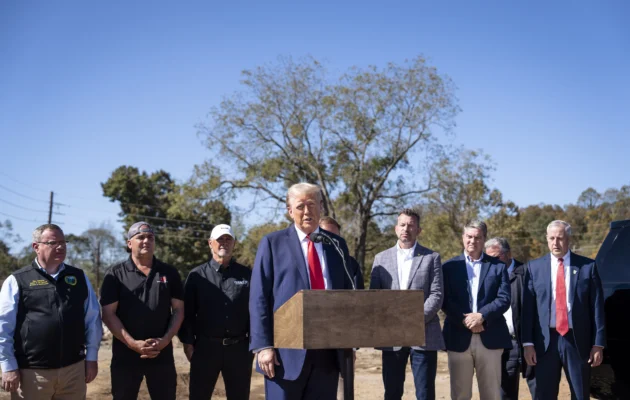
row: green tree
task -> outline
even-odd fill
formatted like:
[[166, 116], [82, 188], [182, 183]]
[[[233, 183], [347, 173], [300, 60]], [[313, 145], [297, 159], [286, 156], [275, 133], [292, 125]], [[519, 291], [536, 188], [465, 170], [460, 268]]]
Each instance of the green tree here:
[[145, 221], [151, 224], [156, 231], [156, 255], [164, 261], [177, 267], [184, 276], [196, 265], [208, 260], [208, 249], [207, 240], [213, 227], [218, 223], [230, 223], [231, 213], [222, 202], [208, 197], [208, 182], [198, 186], [196, 176], [205, 173], [197, 168], [191, 180], [182, 184], [176, 183], [167, 172], [161, 170], [150, 174], [130, 166], [121, 166], [115, 170], [106, 182], [102, 183], [103, 194], [111, 200], [119, 202], [121, 209], [119, 215], [124, 223], [125, 232], [134, 222]]
[[502, 195], [498, 190], [489, 187], [490, 175], [494, 168], [489, 157], [480, 152], [459, 148], [442, 152], [432, 169], [432, 178], [436, 189], [424, 195], [424, 202], [418, 206], [421, 212], [422, 239], [427, 246], [440, 252], [445, 260], [463, 251], [462, 237], [462, 228], [469, 221], [475, 219], [487, 219], [494, 214], [502, 210], [506, 213], [515, 206], [511, 203], [503, 204]]
[[[436, 132], [447, 132], [452, 128], [458, 108], [452, 82], [419, 57], [400, 65], [390, 63], [384, 67], [353, 68], [337, 79], [331, 78], [320, 63], [312, 59], [296, 62], [289, 58], [282, 59], [275, 65], [261, 67], [243, 72], [243, 89], [210, 111], [211, 123], [199, 126], [199, 134], [206, 139], [207, 147], [230, 165], [230, 170], [222, 171], [219, 187], [225, 193], [252, 191], [276, 202], [280, 209], [284, 208], [284, 197], [288, 186], [303, 180], [322, 186], [325, 213], [341, 220], [351, 250], [361, 265], [365, 264], [370, 223], [384, 216], [394, 215], [400, 208], [431, 188], [431, 181], [424, 183], [422, 169], [424, 152], [436, 142]], [[352, 211], [352, 219], [338, 209], [342, 206]]]
[[125, 244], [116, 237], [111, 227], [105, 224], [101, 224], [101, 226], [88, 229], [79, 236], [71, 234], [67, 235], [70, 243], [68, 248], [67, 257], [70, 263], [85, 270], [93, 281], [94, 288], [98, 293], [100, 286], [102, 274], [107, 267], [115, 262], [125, 258], [126, 254], [125, 249]]

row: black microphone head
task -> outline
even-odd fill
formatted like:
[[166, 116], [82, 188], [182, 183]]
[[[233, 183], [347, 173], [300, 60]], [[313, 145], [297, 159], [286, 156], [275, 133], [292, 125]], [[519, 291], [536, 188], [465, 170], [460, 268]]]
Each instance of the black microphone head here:
[[326, 240], [325, 236], [320, 233], [314, 233], [310, 234], [310, 240], [316, 243], [326, 242]]

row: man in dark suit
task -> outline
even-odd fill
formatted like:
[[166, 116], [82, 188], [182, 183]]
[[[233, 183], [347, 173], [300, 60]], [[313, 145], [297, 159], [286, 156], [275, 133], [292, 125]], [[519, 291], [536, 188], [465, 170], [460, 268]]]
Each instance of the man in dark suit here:
[[[257, 371], [265, 374], [265, 388], [266, 398], [275, 400], [322, 399], [335, 399], [340, 368], [339, 351], [333, 350], [274, 349], [273, 324], [273, 313], [300, 290], [351, 289], [352, 285], [343, 268], [343, 259], [332, 245], [312, 242], [310, 234], [320, 232], [319, 223], [322, 207], [321, 190], [316, 184], [300, 183], [289, 188], [287, 195], [287, 210], [294, 223], [286, 229], [271, 233], [260, 241], [252, 273], [250, 293], [250, 349], [257, 355], [256, 364]], [[347, 265], [349, 261], [347, 245], [342, 238], [329, 232], [324, 232], [338, 242]]]
[[382, 373], [385, 390], [384, 400], [401, 400], [404, 392], [405, 371], [409, 359], [411, 362], [416, 396], [417, 400], [435, 400], [435, 383], [437, 368], [437, 351], [445, 349], [438, 314], [442, 305], [443, 293], [443, 280], [440, 254], [421, 245], [416, 241], [421, 231], [419, 215], [413, 210], [405, 209], [399, 213], [395, 230], [398, 240], [394, 246], [376, 255], [371, 274], [370, 289], [413, 290], [423, 290], [425, 298], [424, 302], [425, 346], [382, 348]]
[[595, 261], [576, 254], [570, 251], [571, 226], [563, 221], [557, 220], [550, 223], [547, 228], [547, 242], [551, 253], [528, 263], [526, 270], [523, 303], [522, 334], [525, 360], [530, 365], [536, 365], [537, 385], [536, 391], [537, 397], [544, 400], [557, 398], [562, 368], [570, 385], [572, 399], [589, 399], [590, 368], [601, 365], [606, 338], [604, 323], [604, 294]]
[[451, 398], [455, 400], [469, 400], [472, 396], [472, 385], [473, 373], [476, 372], [480, 395], [483, 400], [499, 400], [501, 381], [501, 357], [504, 349], [510, 349], [512, 345], [504, 314], [510, 308], [511, 294], [508, 273], [504, 263], [482, 252], [487, 233], [486, 223], [479, 221], [472, 221], [465, 225], [463, 235], [464, 253], [450, 260], [443, 265], [444, 290], [444, 299], [442, 308], [446, 315], [443, 330], [443, 334], [448, 355], [451, 389]]
[[[354, 257], [350, 256], [350, 264], [348, 265], [349, 271], [353, 278], [355, 283], [356, 289], [364, 289], [365, 286], [363, 276], [363, 271], [359, 264]], [[330, 232], [338, 236], [341, 236], [341, 225], [333, 218], [329, 216], [324, 216], [320, 218], [319, 225], [320, 228], [328, 232]]]
[[[363, 271], [354, 257], [350, 256], [350, 264], [348, 267], [355, 283], [356, 289], [364, 289]], [[324, 216], [320, 218], [319, 227], [324, 230], [335, 234], [336, 235], [341, 236], [341, 225], [333, 218], [329, 216]], [[340, 374], [337, 395], [337, 400], [344, 400], [344, 373]], [[356, 353], [355, 351], [354, 356], [356, 362]]]
[[508, 266], [508, 270], [511, 289], [511, 306], [504, 315], [512, 341], [512, 349], [504, 351], [502, 357], [502, 369], [501, 396], [502, 400], [518, 400], [519, 384], [521, 373], [526, 379], [532, 398], [536, 399], [535, 392], [536, 383], [534, 367], [526, 365], [522, 357], [521, 324], [522, 298], [525, 267], [521, 262], [512, 258], [510, 245], [506, 238], [496, 237], [485, 242], [485, 253], [491, 257], [495, 257]]

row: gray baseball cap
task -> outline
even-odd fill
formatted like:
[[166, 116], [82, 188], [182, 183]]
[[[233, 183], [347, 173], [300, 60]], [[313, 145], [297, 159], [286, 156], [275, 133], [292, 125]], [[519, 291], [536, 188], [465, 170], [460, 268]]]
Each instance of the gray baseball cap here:
[[[142, 221], [134, 223], [130, 228], [129, 228], [127, 236], [128, 240], [129, 240], [134, 236], [140, 233], [144, 233], [145, 232], [154, 234], [153, 227], [152, 229], [151, 225], [143, 221]], [[141, 229], [144, 225], [145, 229]]]

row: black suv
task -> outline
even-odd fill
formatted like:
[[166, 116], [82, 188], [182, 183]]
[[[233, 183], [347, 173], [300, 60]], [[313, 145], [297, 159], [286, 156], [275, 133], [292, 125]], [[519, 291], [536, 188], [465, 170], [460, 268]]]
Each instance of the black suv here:
[[630, 399], [630, 336], [628, 320], [630, 316], [630, 220], [612, 222], [610, 230], [599, 251], [596, 258], [599, 273], [603, 284], [605, 299], [605, 316], [607, 335], [607, 347], [604, 351], [604, 360], [601, 366], [592, 369], [591, 390], [591, 395], [598, 399]]

